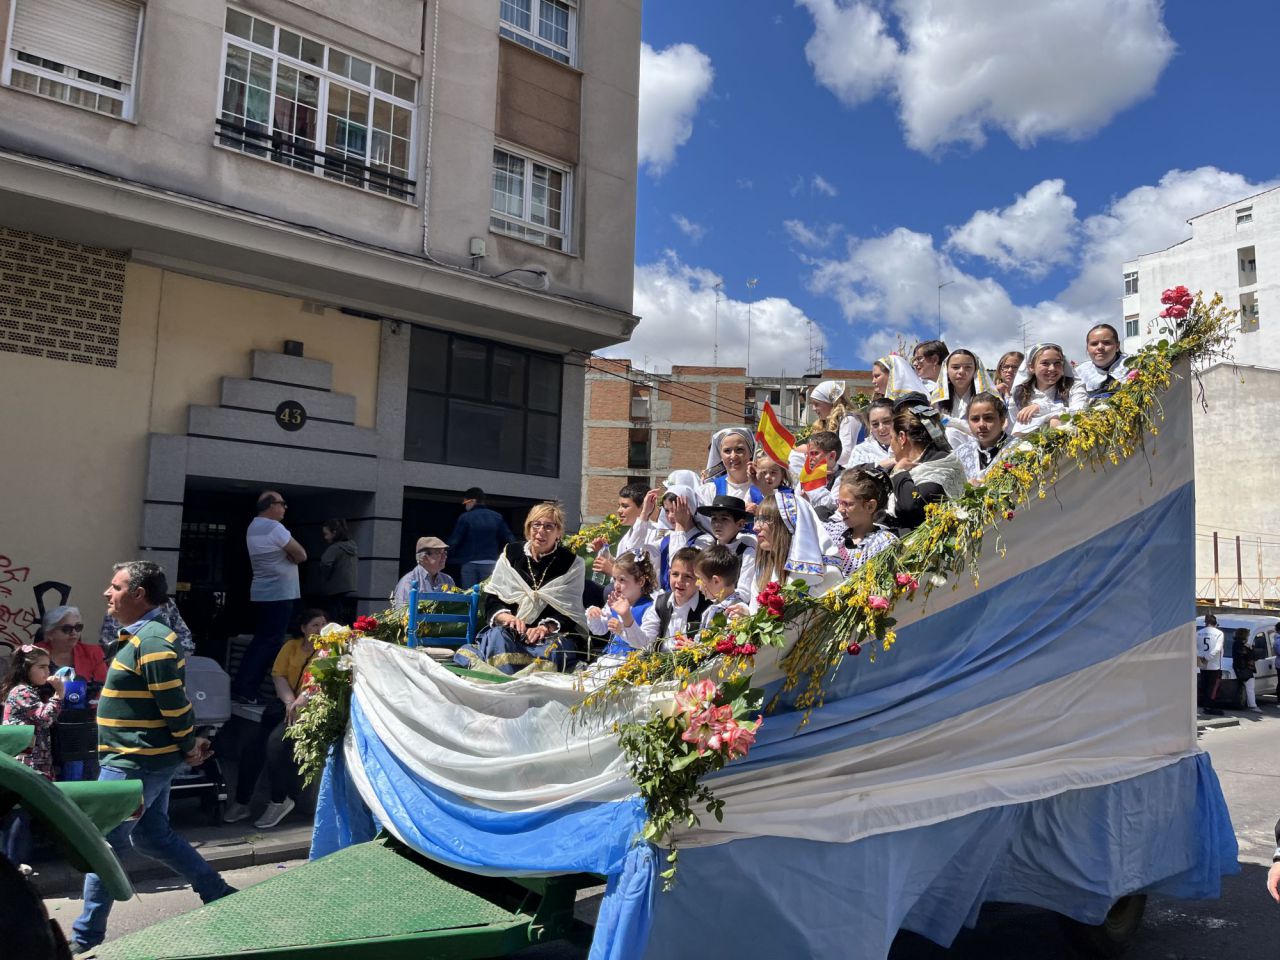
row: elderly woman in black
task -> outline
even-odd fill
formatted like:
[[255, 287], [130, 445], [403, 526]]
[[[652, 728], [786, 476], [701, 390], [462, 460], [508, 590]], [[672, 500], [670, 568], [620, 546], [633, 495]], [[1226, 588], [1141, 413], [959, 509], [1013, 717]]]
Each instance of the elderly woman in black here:
[[524, 525], [525, 541], [508, 544], [500, 555], [493, 572], [485, 584], [481, 610], [489, 625], [478, 634], [475, 643], [460, 648], [453, 660], [464, 667], [484, 663], [512, 675], [538, 660], [562, 672], [572, 670], [583, 657], [586, 618], [582, 600], [585, 577], [584, 561], [559, 543], [564, 534], [565, 517], [561, 505], [545, 501], [531, 508]]

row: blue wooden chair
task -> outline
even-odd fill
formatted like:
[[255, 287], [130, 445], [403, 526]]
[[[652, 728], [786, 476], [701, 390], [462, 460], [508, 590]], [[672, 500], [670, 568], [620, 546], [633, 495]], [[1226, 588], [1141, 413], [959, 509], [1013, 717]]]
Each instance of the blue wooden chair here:
[[[409, 604], [409, 618], [407, 626], [407, 646], [412, 647], [426, 645], [440, 647], [459, 647], [474, 641], [477, 631], [480, 592], [478, 585], [463, 593], [435, 592], [420, 593], [415, 585], [410, 591]], [[466, 636], [445, 636], [422, 638], [417, 637], [418, 625], [422, 623], [461, 623], [466, 625]], [[419, 613], [419, 604], [424, 601], [431, 601], [459, 606], [465, 604], [467, 609], [451, 613]]]

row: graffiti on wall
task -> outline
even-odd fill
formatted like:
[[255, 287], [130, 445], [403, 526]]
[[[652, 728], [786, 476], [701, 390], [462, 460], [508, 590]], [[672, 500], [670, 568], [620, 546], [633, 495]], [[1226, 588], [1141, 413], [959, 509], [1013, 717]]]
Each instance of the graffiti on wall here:
[[27, 582], [30, 575], [30, 567], [15, 567], [9, 557], [0, 554], [0, 643], [6, 643], [16, 647], [32, 642], [38, 625], [37, 618], [34, 608], [21, 606], [19, 601], [14, 598], [14, 588]]

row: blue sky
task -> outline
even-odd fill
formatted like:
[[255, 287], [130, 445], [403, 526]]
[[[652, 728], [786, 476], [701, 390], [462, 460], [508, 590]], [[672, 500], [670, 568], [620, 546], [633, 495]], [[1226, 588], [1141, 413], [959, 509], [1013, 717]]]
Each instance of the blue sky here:
[[895, 344], [933, 332], [941, 282], [943, 330], [950, 346], [975, 347], [990, 365], [1000, 349], [1028, 339], [1063, 339], [1070, 351], [1093, 321], [1120, 322], [1121, 260], [1183, 239], [1186, 217], [1270, 186], [1280, 172], [1274, 70], [1247, 37], [1276, 36], [1280, 12], [1259, 2], [1222, 7], [1183, 0], [1165, 6], [1151, 0], [795, 0], [652, 0], [646, 5], [641, 85], [641, 162], [637, 230], [636, 312], [644, 318], [632, 344], [610, 351], [656, 367], [711, 361], [717, 280], [724, 283], [719, 316], [719, 361], [744, 362], [747, 301], [752, 302], [752, 374], [805, 372], [811, 334], [824, 342], [828, 366], [864, 367]]

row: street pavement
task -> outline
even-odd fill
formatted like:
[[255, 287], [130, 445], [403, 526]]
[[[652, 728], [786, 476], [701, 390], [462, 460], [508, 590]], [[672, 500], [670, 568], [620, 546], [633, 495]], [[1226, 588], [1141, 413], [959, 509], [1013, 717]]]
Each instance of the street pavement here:
[[[1239, 713], [1240, 725], [1203, 730], [1200, 742], [1211, 755], [1229, 805], [1240, 846], [1241, 873], [1224, 879], [1222, 899], [1201, 902], [1152, 897], [1148, 903], [1145, 923], [1125, 960], [1275, 960], [1280, 927], [1280, 907], [1265, 894], [1264, 881], [1274, 847], [1273, 827], [1280, 812], [1280, 708], [1268, 697], [1262, 714]], [[889, 960], [1027, 960], [1076, 960], [1079, 956], [1064, 935], [1060, 918], [1048, 912], [1006, 905], [993, 905], [984, 910], [976, 930], [965, 930], [949, 950], [907, 933], [899, 937]], [[110, 931], [114, 937], [199, 906], [198, 897], [176, 880], [152, 879], [138, 882], [139, 896], [113, 910]], [[229, 882], [242, 889], [304, 862], [292, 859], [224, 871]], [[530, 948], [516, 955], [521, 960], [585, 960], [586, 950], [560, 943]], [[79, 900], [63, 896], [45, 899], [51, 915], [68, 930], [80, 907]], [[584, 891], [579, 907], [580, 918], [591, 919], [600, 900], [598, 891]]]

